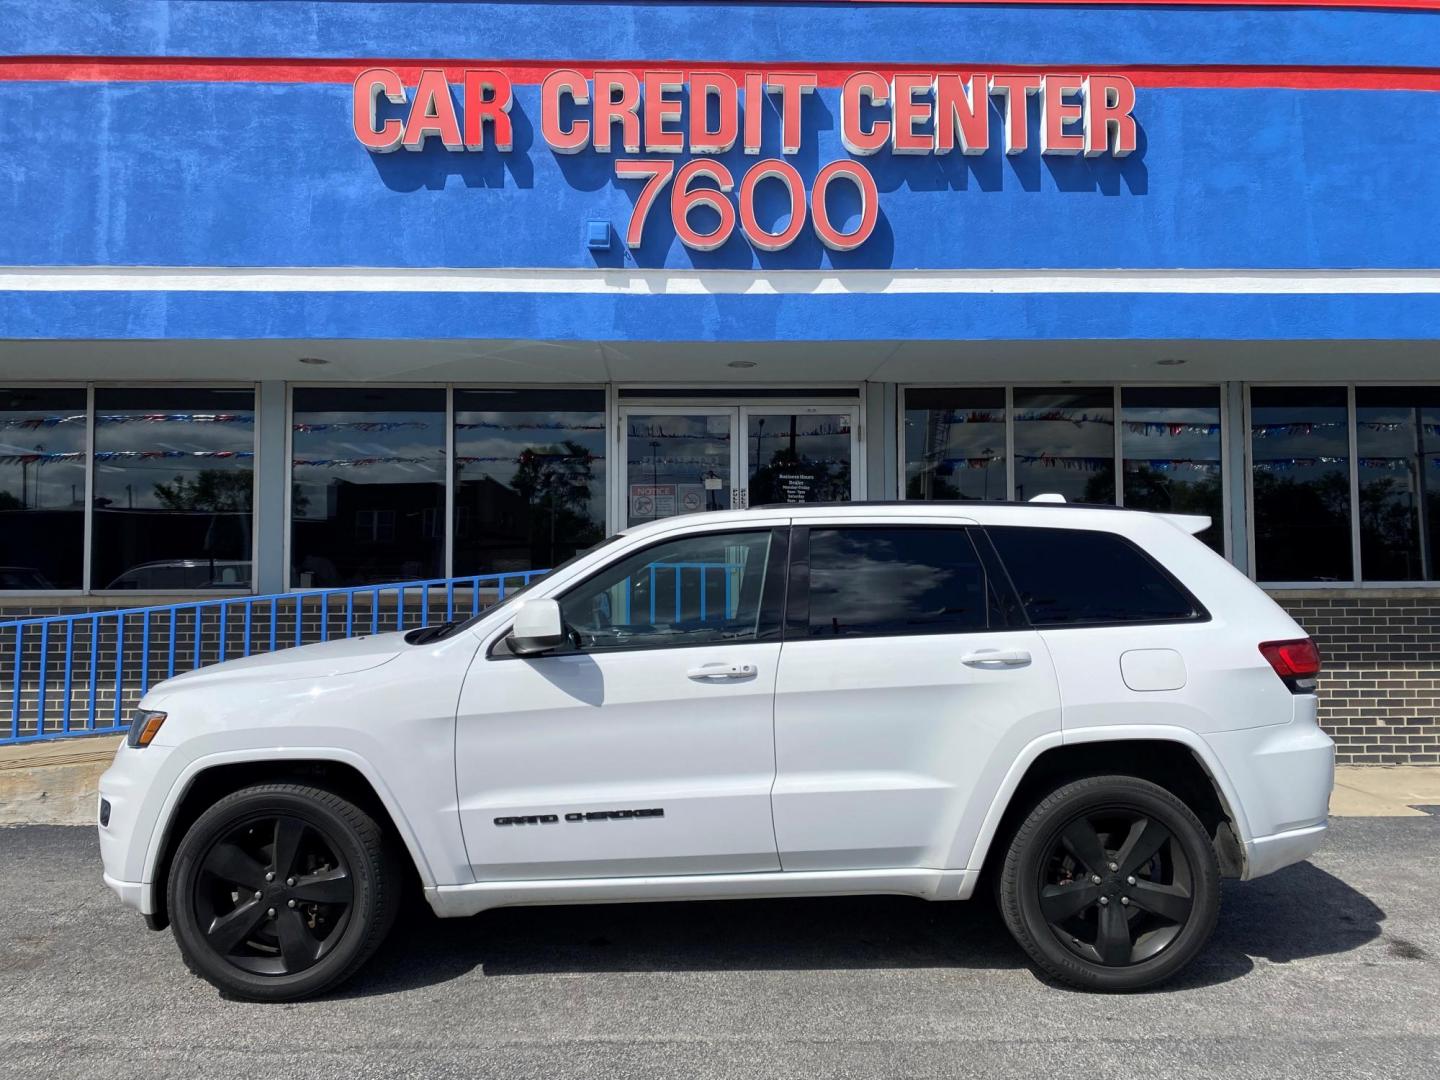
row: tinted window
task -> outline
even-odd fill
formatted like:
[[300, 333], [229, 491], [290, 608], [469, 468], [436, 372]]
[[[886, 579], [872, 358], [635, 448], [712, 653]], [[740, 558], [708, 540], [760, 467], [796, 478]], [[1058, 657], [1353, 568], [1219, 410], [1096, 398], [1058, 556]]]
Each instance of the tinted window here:
[[1132, 542], [1114, 534], [1096, 531], [1021, 527], [1003, 527], [986, 529], [1005, 564], [1030, 619], [1037, 626], [1108, 623], [1182, 621], [1204, 615], [1178, 585]]
[[910, 389], [905, 391], [904, 435], [906, 458], [905, 498], [910, 499], [941, 500], [1002, 500], [1008, 497], [1005, 451], [1006, 441], [1005, 389], [1001, 388], [968, 389]]
[[1062, 494], [1068, 502], [1115, 503], [1115, 424], [1113, 390], [1106, 388], [1085, 389], [1060, 387], [1013, 390], [1014, 421], [1015, 499], [1022, 502], [1037, 495], [1051, 493]]
[[77, 589], [82, 586], [86, 447], [86, 394], [84, 390], [44, 389], [0, 389], [0, 589]]
[[1306, 387], [1302, 388], [1256, 388], [1251, 391], [1251, 453], [1256, 564], [1255, 577], [1261, 581], [1352, 580], [1350, 465], [1347, 394], [1343, 387]]
[[767, 594], [767, 565], [772, 538], [771, 530], [696, 534], [655, 545], [612, 564], [567, 593], [559, 602], [565, 623], [579, 635], [583, 649], [647, 648], [754, 641], [778, 632], [779, 590], [773, 583]]
[[154, 388], [103, 388], [95, 390], [92, 571], [91, 586], [98, 589], [247, 589], [250, 584], [254, 474], [254, 391], [250, 389]]
[[454, 574], [461, 575], [556, 567], [576, 552], [597, 544], [605, 534], [605, 391], [582, 389], [455, 390], [454, 394], [455, 506], [454, 541]]
[[445, 458], [445, 390], [376, 387], [372, 388], [296, 388], [293, 400], [291, 582], [300, 588], [366, 584], [442, 577], [444, 572]]
[[1440, 576], [1440, 387], [1362, 387], [1356, 389], [1356, 432], [1362, 577], [1370, 581], [1434, 580]]
[[1149, 387], [1121, 389], [1124, 505], [1148, 511], [1207, 515], [1212, 524], [1197, 535], [1217, 552], [1223, 552], [1222, 466], [1220, 389], [1214, 387]]
[[888, 527], [812, 528], [809, 533], [809, 597], [808, 636], [812, 638], [952, 633], [984, 629], [987, 625], [986, 581], [983, 567], [965, 530], [955, 528]]

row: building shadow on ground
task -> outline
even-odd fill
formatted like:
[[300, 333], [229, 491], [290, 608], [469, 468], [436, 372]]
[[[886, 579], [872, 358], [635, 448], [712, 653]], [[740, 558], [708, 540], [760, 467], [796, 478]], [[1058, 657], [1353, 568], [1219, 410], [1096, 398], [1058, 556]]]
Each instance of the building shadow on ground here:
[[[463, 920], [438, 920], [419, 897], [410, 899], [387, 946], [343, 992], [344, 996], [381, 995], [446, 981], [478, 969], [491, 976], [604, 973], [913, 968], [1018, 969], [1027, 964], [987, 896], [967, 903], [933, 903], [901, 897], [875, 897], [593, 905], [501, 909]], [[1306, 862], [1252, 883], [1226, 882], [1219, 923], [1208, 947], [1191, 967], [1162, 990], [1183, 990], [1226, 982], [1249, 973], [1258, 958], [1275, 964], [1353, 950], [1379, 937], [1385, 913], [1364, 894]]]

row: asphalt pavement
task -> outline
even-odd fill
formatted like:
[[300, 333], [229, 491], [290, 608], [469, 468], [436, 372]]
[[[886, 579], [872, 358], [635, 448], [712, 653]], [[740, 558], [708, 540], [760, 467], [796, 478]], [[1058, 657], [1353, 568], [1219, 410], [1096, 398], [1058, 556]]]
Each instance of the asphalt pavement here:
[[103, 887], [93, 829], [44, 825], [0, 830], [0, 1077], [51, 1078], [478, 1078], [940, 1077], [1145, 1077], [1425, 1078], [1440, 1076], [1440, 817], [1335, 820], [1327, 844], [1313, 860], [1253, 883], [1227, 883], [1218, 930], [1203, 957], [1182, 978], [1159, 991], [1127, 996], [1091, 996], [1050, 985], [1029, 970], [987, 902], [936, 905], [900, 897], [514, 909], [443, 922], [419, 907], [356, 980], [326, 999], [279, 1007], [227, 1001], [184, 969], [169, 933], [151, 933]]

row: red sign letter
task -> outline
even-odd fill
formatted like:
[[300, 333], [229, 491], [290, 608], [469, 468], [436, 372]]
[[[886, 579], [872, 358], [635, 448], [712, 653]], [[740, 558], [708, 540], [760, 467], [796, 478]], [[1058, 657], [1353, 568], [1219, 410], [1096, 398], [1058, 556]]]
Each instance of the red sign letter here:
[[389, 69], [375, 68], [362, 72], [356, 79], [353, 86], [352, 107], [353, 128], [358, 141], [372, 152], [382, 153], [396, 150], [401, 142], [404, 124], [398, 118], [387, 119], [380, 128], [376, 128], [378, 96], [383, 93], [392, 104], [404, 104], [407, 99], [399, 75]]
[[547, 75], [542, 85], [542, 134], [547, 144], [557, 153], [574, 154], [585, 148], [590, 141], [590, 121], [575, 118], [568, 130], [561, 129], [561, 96], [569, 96], [576, 106], [589, 104], [588, 85], [579, 72], [562, 68]]
[[[725, 73], [693, 73], [690, 79], [690, 149], [692, 153], [718, 154], [727, 152], [734, 146], [738, 133], [738, 88], [733, 78]], [[718, 109], [717, 126], [712, 132], [708, 126], [709, 101], [712, 97], [716, 100]]]
[[843, 85], [841, 99], [841, 121], [842, 143], [849, 152], [860, 155], [872, 155], [886, 144], [890, 136], [890, 125], [888, 121], [876, 121], [868, 131], [863, 128], [861, 111], [864, 104], [885, 105], [888, 100], [888, 86], [880, 76], [873, 72], [858, 72], [848, 76]]
[[782, 154], [796, 154], [800, 149], [802, 121], [801, 108], [803, 96], [815, 90], [818, 80], [816, 74], [768, 73], [766, 77], [766, 91], [781, 93], [782, 137]]
[[464, 144], [468, 150], [481, 150], [484, 144], [483, 125], [487, 119], [492, 123], [494, 144], [497, 150], [509, 152], [513, 146], [512, 126], [509, 114], [513, 99], [512, 87], [509, 78], [499, 71], [487, 70], [466, 70], [464, 86]]
[[953, 150], [958, 139], [962, 154], [977, 155], [986, 152], [989, 146], [989, 110], [986, 78], [982, 75], [967, 80], [958, 75], [939, 75], [935, 81], [935, 154], [947, 154]]
[[406, 150], [423, 151], [427, 137], [437, 135], [447, 150], [458, 151], [464, 148], [457, 114], [444, 71], [440, 69], [427, 69], [422, 71], [416, 88], [414, 102], [404, 128], [403, 143]]
[[682, 132], [668, 129], [664, 126], [667, 121], [678, 120], [681, 114], [681, 104], [679, 100], [665, 97], [666, 93], [678, 92], [683, 86], [683, 73], [675, 71], [645, 72], [644, 79], [645, 94], [644, 115], [645, 147], [646, 152], [680, 153], [684, 147], [684, 136]]
[[1028, 114], [1027, 97], [1037, 92], [1042, 82], [1042, 77], [1027, 75], [998, 75], [990, 77], [989, 84], [990, 93], [999, 95], [1004, 98], [1003, 116], [1004, 120], [1004, 144], [1006, 154], [1024, 153], [1028, 146]]
[[1080, 76], [1060, 75], [1049, 75], [1042, 78], [1040, 131], [1042, 154], [1054, 154], [1073, 155], [1085, 149], [1085, 139], [1082, 131], [1068, 132], [1065, 125], [1083, 120], [1084, 108], [1080, 101], [1066, 101], [1067, 97], [1078, 98], [1085, 82]]
[[639, 80], [633, 73], [622, 71], [595, 71], [593, 112], [594, 118], [593, 144], [596, 152], [611, 153], [612, 124], [618, 120], [622, 123], [622, 145], [627, 153], [640, 153], [640, 121], [637, 113], [640, 102]]
[[762, 122], [766, 102], [764, 94], [762, 76], [758, 73], [745, 73], [744, 78], [745, 102], [743, 148], [745, 154], [757, 155], [761, 152], [762, 134]]
[[922, 154], [931, 152], [934, 146], [933, 135], [914, 131], [915, 125], [929, 120], [931, 116], [931, 103], [915, 100], [915, 94], [932, 89], [932, 77], [928, 74], [903, 73], [895, 75], [892, 84], [892, 150], [898, 154]]
[[1090, 76], [1085, 81], [1083, 94], [1085, 101], [1085, 115], [1084, 130], [1086, 156], [1097, 156], [1105, 153], [1107, 147], [1113, 146], [1113, 155], [1119, 157], [1127, 155], [1135, 150], [1137, 142], [1136, 122], [1131, 114], [1136, 100], [1135, 88], [1129, 79], [1119, 76]]

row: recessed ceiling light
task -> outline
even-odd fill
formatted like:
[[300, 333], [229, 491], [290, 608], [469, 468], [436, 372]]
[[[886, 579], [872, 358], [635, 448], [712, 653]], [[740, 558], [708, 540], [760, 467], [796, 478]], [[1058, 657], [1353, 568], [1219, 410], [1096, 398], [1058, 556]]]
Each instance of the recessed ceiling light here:
[[298, 362], [308, 365], [325, 365], [331, 363], [328, 359], [317, 357], [300, 357]]
[[1179, 366], [1185, 364], [1187, 361], [1181, 358], [1175, 358], [1171, 357], [1162, 359], [1156, 362], [1160, 366]]
[[757, 366], [756, 362], [747, 360], [732, 360], [727, 363], [727, 367], [743, 369], [753, 368]]

